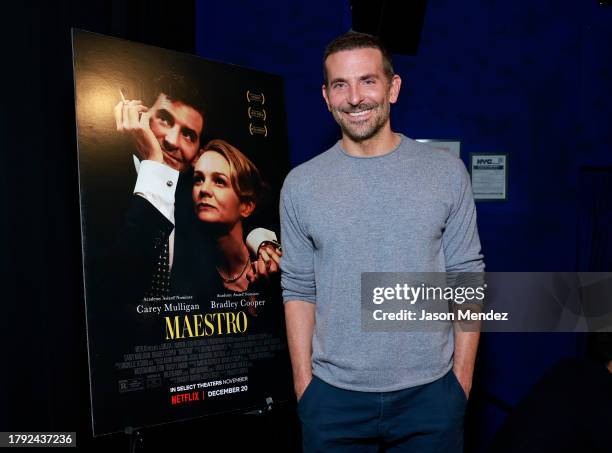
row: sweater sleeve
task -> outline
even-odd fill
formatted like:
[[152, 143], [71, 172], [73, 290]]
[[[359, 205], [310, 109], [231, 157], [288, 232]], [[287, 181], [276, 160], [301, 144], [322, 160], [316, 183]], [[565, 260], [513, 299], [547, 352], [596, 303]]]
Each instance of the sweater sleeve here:
[[484, 272], [483, 256], [481, 252], [481, 246], [477, 228], [476, 211], [469, 175], [464, 165], [460, 163], [459, 181], [454, 202], [443, 233], [443, 247], [446, 263], [446, 272]]
[[316, 303], [316, 289], [314, 267], [314, 245], [310, 236], [306, 233], [295, 205], [295, 200], [292, 194], [290, 176], [288, 176], [282, 189], [280, 200], [281, 242], [283, 249], [283, 255], [281, 259], [281, 284], [283, 291], [283, 301], [298, 300], [312, 303]]

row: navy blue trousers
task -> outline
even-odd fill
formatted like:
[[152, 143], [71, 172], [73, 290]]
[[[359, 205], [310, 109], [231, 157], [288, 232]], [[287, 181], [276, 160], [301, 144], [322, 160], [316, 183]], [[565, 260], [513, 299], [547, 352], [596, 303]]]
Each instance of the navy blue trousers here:
[[298, 413], [302, 423], [304, 453], [325, 452], [414, 452], [459, 453], [463, 451], [463, 422], [467, 400], [465, 394], [454, 373], [450, 372], [434, 382], [394, 392], [360, 392], [341, 389], [330, 385], [315, 376], [309, 384], [298, 404]]

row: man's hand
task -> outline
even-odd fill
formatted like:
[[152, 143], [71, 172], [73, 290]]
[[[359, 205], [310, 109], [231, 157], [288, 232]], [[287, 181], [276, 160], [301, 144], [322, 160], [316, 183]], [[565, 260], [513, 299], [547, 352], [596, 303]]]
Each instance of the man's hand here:
[[461, 371], [454, 367], [452, 371], [455, 375], [463, 390], [466, 396], [466, 399], [468, 399], [471, 391], [472, 383], [473, 373], [465, 371]]
[[149, 125], [150, 115], [148, 107], [144, 106], [140, 100], [121, 100], [114, 108], [114, 113], [117, 130], [125, 133], [130, 136], [134, 143], [136, 148], [136, 153], [141, 160], [150, 160], [162, 163], [164, 162], [161, 148], [157, 139], [151, 130]]
[[315, 304], [297, 300], [286, 301], [284, 306], [287, 338], [293, 373], [294, 389], [298, 402], [302, 397], [305, 390], [312, 380], [312, 341], [315, 324]]
[[480, 331], [463, 331], [461, 323], [453, 322], [454, 332], [455, 348], [453, 366], [453, 371], [465, 393], [467, 399], [471, 391], [475, 362], [480, 335]]
[[282, 250], [270, 242], [266, 242], [261, 245], [258, 250], [258, 260], [252, 263], [252, 269], [248, 272], [247, 277], [250, 283], [260, 280], [266, 281], [274, 274], [278, 273], [280, 269], [280, 259], [282, 255]]
[[298, 403], [300, 401], [306, 389], [311, 382], [312, 380], [312, 373], [308, 374], [310, 375], [305, 375], [298, 381], [299, 380], [294, 381], [294, 389]]
[[267, 278], [270, 275], [278, 272], [280, 268], [280, 259], [282, 256], [282, 252], [280, 248], [269, 242], [268, 242], [261, 245], [258, 250], [257, 270], [259, 274]]

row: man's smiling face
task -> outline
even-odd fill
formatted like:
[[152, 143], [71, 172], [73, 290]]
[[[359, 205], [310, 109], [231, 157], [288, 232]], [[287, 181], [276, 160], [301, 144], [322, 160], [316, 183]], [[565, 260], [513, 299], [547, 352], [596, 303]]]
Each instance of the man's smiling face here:
[[390, 104], [396, 102], [399, 92], [399, 79], [396, 75], [390, 78], [384, 71], [382, 53], [376, 48], [359, 48], [334, 53], [328, 56], [325, 62], [328, 84], [323, 87], [323, 95], [329, 109], [341, 128], [344, 135], [356, 143], [372, 138], [389, 122]]
[[200, 136], [204, 123], [203, 115], [193, 107], [178, 101], [174, 101], [161, 93], [151, 109], [150, 127], [159, 143], [163, 153], [164, 162], [171, 167], [179, 171], [184, 171], [189, 168], [199, 148], [200, 142]]

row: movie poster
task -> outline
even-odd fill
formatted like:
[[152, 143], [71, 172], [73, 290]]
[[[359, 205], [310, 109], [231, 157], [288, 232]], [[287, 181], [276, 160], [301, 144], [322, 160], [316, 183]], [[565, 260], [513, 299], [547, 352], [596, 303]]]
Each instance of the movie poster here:
[[282, 255], [277, 207], [281, 185], [290, 167], [282, 82], [278, 76], [96, 34], [74, 30], [73, 41], [84, 274], [93, 423], [94, 435], [99, 435], [222, 412], [251, 410], [288, 400], [291, 394], [290, 367], [286, 343], [278, 261]]

